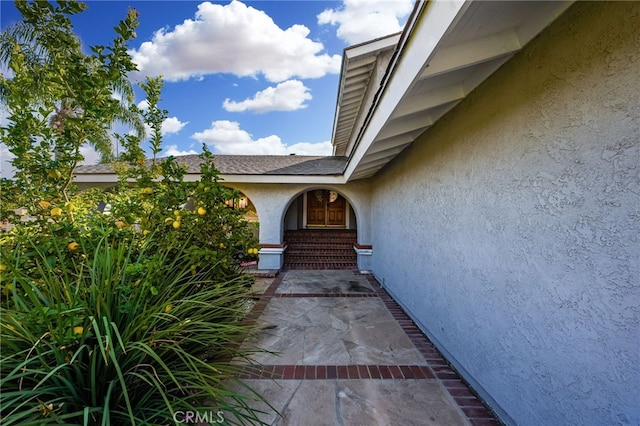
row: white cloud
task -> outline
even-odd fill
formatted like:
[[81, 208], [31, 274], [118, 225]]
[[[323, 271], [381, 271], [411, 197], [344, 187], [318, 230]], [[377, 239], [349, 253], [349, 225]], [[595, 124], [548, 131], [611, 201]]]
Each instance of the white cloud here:
[[138, 108], [144, 111], [145, 111], [149, 108], [149, 104], [147, 99], [143, 99], [145, 100], [140, 101], [137, 105]]
[[306, 142], [294, 144], [287, 147], [287, 153], [292, 153], [300, 155], [324, 156], [328, 156], [332, 154], [332, 145], [330, 141], [324, 141], [326, 142], [314, 143], [308, 143]]
[[256, 76], [262, 74], [271, 82], [280, 82], [293, 77], [306, 78], [318, 78], [330, 73], [340, 73], [341, 56], [322, 53], [324, 47], [322, 43], [308, 39], [309, 29], [302, 25], [294, 25], [286, 29], [279, 28], [266, 13], [235, 0], [225, 6], [204, 1], [199, 7], [194, 19], [188, 19], [171, 29], [159, 29], [150, 40], [129, 52], [143, 75], [162, 75], [168, 81], [182, 80], [214, 73], [230, 73], [240, 76]]
[[414, 0], [344, 0], [342, 8], [332, 9], [327, 9], [318, 15], [318, 23], [322, 25], [326, 24], [337, 25], [337, 36], [351, 45], [361, 43], [376, 38], [388, 35], [402, 30], [406, 18], [412, 9]]
[[272, 135], [262, 138], [255, 139], [247, 132], [241, 129], [238, 122], [223, 120], [213, 122], [210, 128], [192, 135], [193, 138], [201, 142], [213, 146], [217, 154], [254, 155], [284, 155], [292, 153], [303, 155], [331, 155], [331, 142], [311, 143], [300, 143], [288, 146], [284, 144], [278, 136]]
[[[188, 122], [182, 122], [176, 117], [168, 117], [162, 122], [161, 129], [161, 133], [163, 136], [169, 134], [174, 134], [179, 133], [180, 130], [185, 127]], [[152, 130], [150, 126], [145, 123], [144, 128], [145, 126], [145, 132], [147, 136], [152, 135]]]
[[226, 98], [223, 104], [224, 109], [231, 112], [254, 111], [257, 113], [264, 113], [272, 111], [294, 111], [308, 107], [303, 102], [313, 99], [308, 89], [300, 80], [289, 80], [279, 84], [275, 87], [271, 87], [259, 92], [251, 99], [246, 99], [240, 102], [232, 101]]
[[178, 133], [189, 122], [182, 122], [176, 117], [167, 117], [163, 122], [161, 127], [161, 131], [162, 135]]
[[11, 163], [11, 162], [15, 156], [10, 152], [8, 147], [4, 143], [0, 143], [0, 177], [5, 178], [11, 178], [15, 174], [15, 170]]
[[191, 149], [187, 150], [179, 150], [176, 144], [167, 147], [160, 155], [160, 157], [175, 156], [173, 157], [180, 156], [197, 154], [199, 153]]
[[80, 152], [85, 159], [79, 164], [84, 165], [93, 165], [99, 163], [100, 156], [94, 148], [86, 144], [80, 147]]
[[[0, 176], [3, 178], [12, 178], [17, 170], [12, 166], [11, 162], [15, 156], [10, 152], [8, 147], [4, 143], [0, 143]], [[79, 165], [91, 165], [96, 164], [100, 161], [100, 156], [94, 148], [88, 145], [84, 145], [80, 147], [80, 152], [84, 159]]]

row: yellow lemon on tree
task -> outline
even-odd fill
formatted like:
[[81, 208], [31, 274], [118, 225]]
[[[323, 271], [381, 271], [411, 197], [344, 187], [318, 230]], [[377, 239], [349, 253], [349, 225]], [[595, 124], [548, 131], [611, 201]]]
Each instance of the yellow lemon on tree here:
[[45, 200], [43, 200], [39, 202], [38, 205], [40, 208], [45, 209], [51, 206], [51, 203]]
[[77, 242], [73, 242], [69, 243], [68, 246], [67, 246], [69, 250], [73, 251], [77, 250], [77, 249], [79, 245]]
[[224, 249], [225, 248], [225, 244], [224, 243], [220, 243], [219, 246], [220, 249]]
[[200, 207], [197, 209], [197, 213], [202, 216], [206, 214], [206, 209], [202, 207]]
[[180, 221], [177, 220], [172, 223], [173, 228], [176, 229], [180, 228], [181, 224]]
[[166, 219], [165, 217], [165, 223], [170, 223], [174, 221], [175, 220], [171, 217], [167, 217]]
[[57, 179], [61, 177], [62, 175], [60, 171], [56, 169], [52, 170], [47, 171], [48, 176], [52, 178]]
[[122, 221], [123, 220], [119, 220], [115, 222], [117, 229], [121, 229], [127, 226], [126, 222]]
[[154, 192], [153, 188], [149, 187], [144, 187], [146, 188], [141, 189], [141, 191], [140, 191], [142, 194], [149, 195], [153, 194]]
[[179, 210], [175, 210], [174, 213], [175, 216], [178, 217], [182, 214], [181, 213]]
[[54, 207], [56, 208], [51, 209], [50, 214], [52, 216], [60, 216], [62, 213], [62, 209], [58, 207]]

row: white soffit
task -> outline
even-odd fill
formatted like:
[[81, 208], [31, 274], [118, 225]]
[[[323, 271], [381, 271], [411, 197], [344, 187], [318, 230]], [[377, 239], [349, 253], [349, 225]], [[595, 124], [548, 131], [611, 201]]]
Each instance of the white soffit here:
[[368, 89], [372, 84], [371, 80], [377, 67], [379, 67], [378, 60], [380, 55], [393, 49], [397, 46], [400, 34], [394, 34], [389, 36], [377, 39], [348, 48], [344, 50], [341, 77], [341, 84], [339, 90], [333, 129], [333, 155], [344, 156], [354, 132], [356, 122], [361, 115]]
[[[397, 57], [389, 66], [387, 77], [378, 87], [357, 88], [363, 95], [368, 90], [381, 90], [374, 105], [351, 106], [351, 111], [360, 110], [360, 114], [369, 114], [361, 129], [349, 129], [349, 136], [338, 136], [334, 127], [334, 149], [341, 147], [340, 155], [348, 155], [350, 159], [345, 172], [346, 181], [372, 176], [464, 98], [569, 7], [573, 1], [487, 1], [436, 0], [416, 3], [413, 19], [400, 37]], [[343, 152], [349, 143], [340, 138], [356, 137], [355, 131], [359, 132], [350, 152]], [[339, 102], [335, 123], [343, 123], [348, 120], [339, 117], [342, 109]], [[341, 92], [349, 81], [349, 75], [343, 71]], [[351, 126], [358, 120], [349, 116]]]

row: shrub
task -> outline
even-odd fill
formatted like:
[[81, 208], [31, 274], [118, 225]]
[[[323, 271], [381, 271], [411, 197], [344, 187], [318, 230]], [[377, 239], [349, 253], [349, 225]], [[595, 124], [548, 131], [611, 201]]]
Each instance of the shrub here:
[[[184, 182], [184, 168], [174, 159], [156, 160], [155, 155], [161, 151], [161, 124], [167, 113], [158, 107], [162, 79], [149, 79], [141, 85], [147, 95], [148, 111], [136, 108], [127, 74], [136, 68], [127, 51], [127, 42], [136, 35], [137, 13], [133, 10], [114, 28], [117, 34], [110, 46], [92, 46], [88, 55], [73, 32], [70, 16], [81, 12], [88, 6], [74, 0], [55, 2], [15, 2], [25, 19], [0, 35], [0, 60], [11, 76], [0, 76], [0, 99], [8, 110], [7, 124], [0, 127], [0, 135], [12, 154], [16, 173], [11, 181], [2, 180], [0, 214], [18, 224], [10, 232], [0, 234], [0, 337], [3, 349], [0, 358], [0, 424], [167, 424], [176, 410], [221, 409], [236, 416], [237, 421], [258, 421], [241, 396], [225, 391], [224, 381], [234, 379], [229, 359], [241, 355], [235, 343], [251, 331], [241, 322], [247, 308], [247, 288], [251, 280], [238, 272], [239, 254], [257, 244], [241, 212], [226, 208], [225, 201], [238, 195], [220, 185], [211, 153], [203, 149], [201, 183]], [[138, 133], [116, 136], [125, 150], [114, 166], [120, 181], [112, 190], [93, 189], [79, 194], [73, 184], [75, 170], [83, 159], [79, 148], [89, 144], [111, 161], [112, 126], [116, 121], [130, 124]], [[145, 122], [151, 129], [151, 160], [146, 160], [141, 146]], [[24, 207], [30, 220], [21, 224], [9, 210]], [[110, 215], [97, 209], [110, 204]]]
[[0, 319], [0, 336], [2, 340], [0, 411], [3, 425], [62, 423], [71, 424], [168, 424], [176, 411], [222, 410], [236, 415], [239, 421], [258, 421], [252, 411], [246, 410], [245, 397], [226, 392], [223, 381], [233, 380], [234, 371], [228, 360], [242, 355], [236, 342], [250, 331], [242, 321], [247, 309], [247, 291], [241, 275], [230, 282], [211, 284], [216, 265], [192, 271], [186, 240], [177, 250], [148, 251], [153, 245], [153, 237], [140, 244], [134, 240], [124, 240], [105, 232], [98, 238], [79, 238], [73, 254], [55, 238], [51, 248], [58, 254], [53, 265], [49, 252], [44, 252], [37, 241], [26, 237], [14, 255], [4, 255], [2, 277], [4, 285], [3, 310]]

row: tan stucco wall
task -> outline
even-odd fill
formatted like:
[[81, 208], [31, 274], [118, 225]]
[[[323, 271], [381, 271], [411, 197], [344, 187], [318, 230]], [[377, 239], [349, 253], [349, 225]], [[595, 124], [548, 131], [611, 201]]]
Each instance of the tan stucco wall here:
[[578, 2], [523, 50], [374, 178], [372, 192], [373, 272], [508, 423], [527, 425], [575, 424], [586, 425], [640, 424], [640, 18], [640, 2]]

